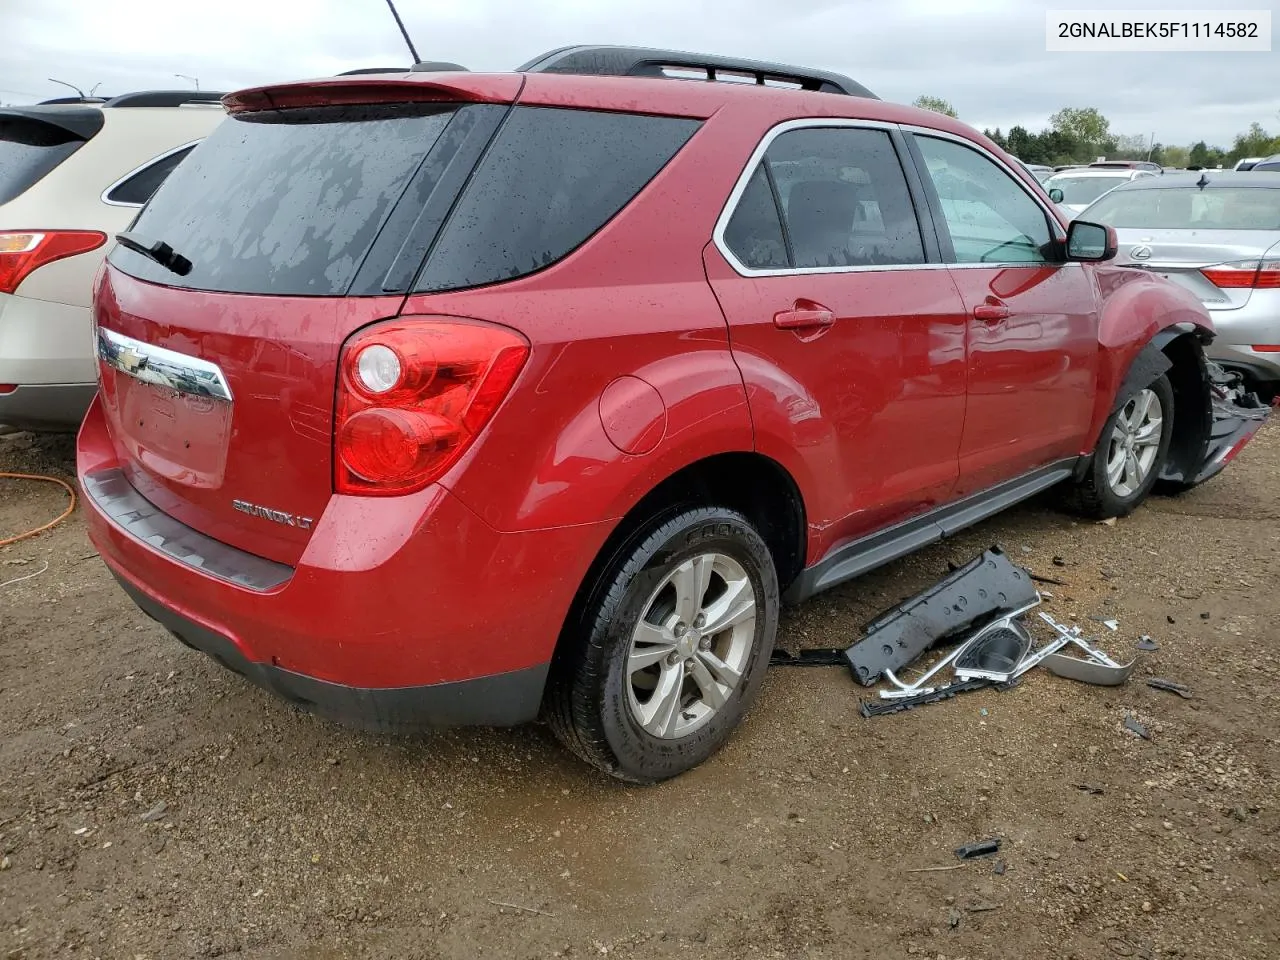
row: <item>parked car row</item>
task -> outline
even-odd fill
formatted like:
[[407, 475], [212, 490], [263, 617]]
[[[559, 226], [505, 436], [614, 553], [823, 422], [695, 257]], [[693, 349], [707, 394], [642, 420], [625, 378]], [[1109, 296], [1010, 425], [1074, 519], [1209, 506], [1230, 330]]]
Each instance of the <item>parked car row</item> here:
[[751, 706], [770, 658], [784, 596], [795, 603], [1057, 485], [1080, 512], [1099, 519], [1127, 515], [1154, 490], [1185, 491], [1222, 471], [1266, 417], [1252, 396], [1220, 400], [1204, 352], [1215, 332], [1203, 297], [1179, 280], [1116, 264], [1117, 226], [1064, 216], [1032, 173], [968, 126], [937, 113], [886, 103], [851, 78], [801, 67], [638, 48], [574, 47], [550, 52], [507, 74], [482, 74], [425, 64], [403, 73], [357, 74], [239, 91], [224, 98], [227, 116], [174, 168], [111, 248], [95, 284], [92, 315], [100, 385], [77, 438], [77, 466], [90, 536], [106, 564], [138, 606], [184, 642], [293, 702], [356, 725], [390, 731], [458, 723], [515, 724], [543, 716], [574, 753], [617, 778], [648, 783], [681, 773], [716, 752]]
[[1238, 161], [1234, 168], [1238, 171], [1280, 172], [1280, 153], [1271, 156], [1246, 158]]
[[1270, 398], [1280, 387], [1280, 177], [1255, 169], [1248, 172], [1222, 171], [1175, 174], [1131, 181], [1108, 192], [1081, 212], [1080, 218], [1112, 226], [1118, 231], [1119, 253], [1116, 262], [1163, 276], [1192, 291], [1209, 310], [1219, 335], [1207, 352], [1222, 365], [1245, 374], [1251, 385]]
[[1135, 180], [1156, 177], [1155, 173], [1147, 170], [1134, 168], [1091, 167], [1064, 170], [1046, 179], [1044, 185], [1051, 199], [1060, 206], [1069, 217], [1074, 217], [1100, 196], [1119, 185]]
[[97, 389], [89, 315], [92, 281], [116, 232], [123, 230], [166, 176], [223, 118], [219, 92], [145, 91], [96, 102], [61, 99], [55, 103], [0, 108], [0, 424], [35, 429], [73, 429], [81, 422]]

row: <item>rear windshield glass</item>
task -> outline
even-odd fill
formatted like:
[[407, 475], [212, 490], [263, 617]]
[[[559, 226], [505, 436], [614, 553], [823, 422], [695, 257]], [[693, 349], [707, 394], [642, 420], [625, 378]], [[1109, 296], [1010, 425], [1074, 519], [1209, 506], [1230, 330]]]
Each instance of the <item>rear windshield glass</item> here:
[[1105, 193], [1130, 179], [1127, 175], [1083, 177], [1055, 176], [1045, 181], [1043, 185], [1046, 190], [1061, 189], [1064, 195], [1060, 203], [1074, 205], [1089, 204]]
[[488, 284], [532, 273], [566, 256], [602, 227], [654, 177], [697, 130], [699, 121], [676, 118], [541, 107], [516, 107], [477, 169], [431, 252], [416, 290], [434, 291]]
[[1123, 190], [1110, 194], [1089, 210], [1089, 220], [1119, 228], [1242, 230], [1280, 230], [1280, 177], [1276, 189], [1239, 187], [1201, 190], [1195, 187]]
[[55, 168], [84, 143], [83, 139], [53, 125], [23, 118], [0, 118], [0, 205], [16, 198]]
[[148, 244], [163, 241], [193, 264], [188, 275], [180, 276], [144, 256], [116, 245], [109, 258], [113, 265], [137, 278], [161, 284], [219, 292], [329, 296], [345, 294], [390, 210], [454, 114], [450, 107], [396, 104], [386, 107], [335, 107], [235, 115], [218, 126], [166, 179], [129, 230]]

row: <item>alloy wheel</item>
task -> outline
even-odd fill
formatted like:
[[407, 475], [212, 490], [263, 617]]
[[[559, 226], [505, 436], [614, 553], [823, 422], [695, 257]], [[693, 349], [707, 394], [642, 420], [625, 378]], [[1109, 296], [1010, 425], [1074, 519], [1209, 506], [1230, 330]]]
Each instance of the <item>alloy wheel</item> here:
[[741, 681], [754, 645], [757, 610], [755, 591], [747, 572], [739, 562], [722, 553], [706, 553], [690, 558], [671, 570], [650, 596], [631, 639], [626, 666], [627, 697], [633, 718], [648, 734], [663, 739], [676, 739], [689, 735], [709, 722], [729, 701]]
[[1139, 392], [1125, 404], [1115, 422], [1109, 442], [1106, 469], [1108, 483], [1113, 493], [1121, 498], [1133, 496], [1142, 486], [1151, 472], [1156, 461], [1162, 436], [1163, 407], [1155, 391], [1148, 388]]

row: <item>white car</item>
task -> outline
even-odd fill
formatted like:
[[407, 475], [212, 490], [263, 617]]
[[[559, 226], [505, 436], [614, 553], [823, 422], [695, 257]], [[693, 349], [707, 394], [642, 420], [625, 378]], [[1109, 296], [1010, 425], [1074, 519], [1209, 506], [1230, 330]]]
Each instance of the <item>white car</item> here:
[[126, 229], [155, 189], [192, 148], [212, 131], [225, 115], [216, 92], [152, 91], [128, 94], [103, 101], [62, 102], [0, 108], [0, 424], [34, 430], [71, 430], [77, 428], [97, 389], [92, 345], [90, 311], [93, 280], [117, 233]]
[[1157, 176], [1153, 171], [1113, 167], [1109, 168], [1079, 168], [1063, 171], [1043, 181], [1043, 186], [1055, 204], [1073, 218], [1098, 198], [1115, 187], [1134, 180]]

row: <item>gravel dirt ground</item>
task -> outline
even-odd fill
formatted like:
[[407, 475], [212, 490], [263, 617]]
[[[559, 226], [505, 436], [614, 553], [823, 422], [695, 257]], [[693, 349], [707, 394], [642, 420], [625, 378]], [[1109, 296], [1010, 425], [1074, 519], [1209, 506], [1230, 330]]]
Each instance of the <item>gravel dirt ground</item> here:
[[[1089, 688], [1036, 671], [1011, 692], [984, 691], [900, 715], [864, 720], [858, 713], [861, 691], [840, 668], [774, 668], [753, 714], [724, 751], [692, 774], [655, 788], [620, 787], [570, 759], [542, 728], [451, 731], [420, 740], [384, 739], [348, 732], [299, 712], [181, 646], [132, 607], [86, 541], [81, 515], [0, 553], [0, 958], [372, 958], [573, 957], [1057, 958], [1164, 957], [1248, 960], [1280, 956], [1280, 677], [1275, 624], [1280, 613], [1280, 428], [1270, 425], [1222, 477], [1180, 499], [1158, 499], [1114, 526], [1076, 522], [1043, 498], [811, 602], [785, 619], [780, 639], [787, 648], [845, 646], [868, 618], [996, 542], [1036, 572], [1060, 578], [1047, 609], [1103, 632], [1089, 617], [1118, 618], [1121, 631], [1099, 638], [1125, 660], [1142, 633], [1160, 642], [1124, 688]], [[66, 494], [54, 485], [0, 480], [0, 539], [58, 515]], [[0, 470], [71, 475], [69, 439], [0, 438]], [[958, 863], [953, 847], [990, 836], [1003, 839], [999, 859]], [[1188, 684], [1192, 700], [1145, 686], [1152, 675]], [[1144, 741], [1122, 728], [1131, 712], [1151, 733]]]

